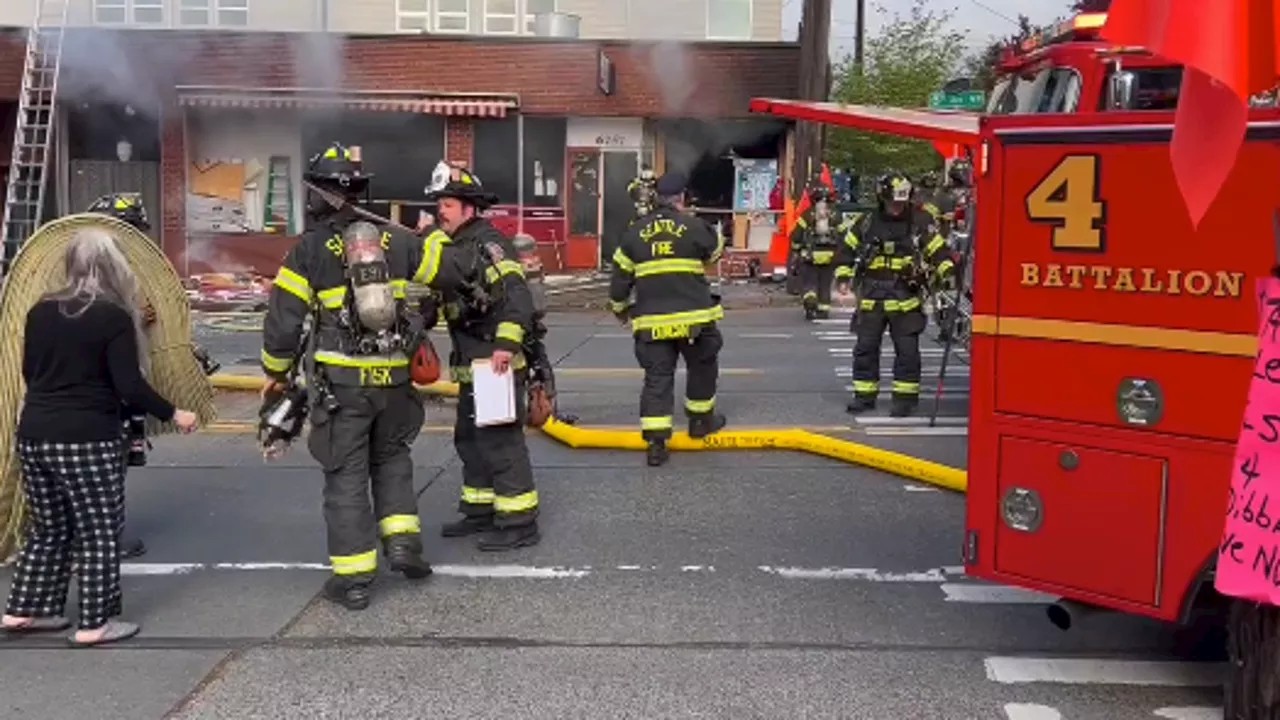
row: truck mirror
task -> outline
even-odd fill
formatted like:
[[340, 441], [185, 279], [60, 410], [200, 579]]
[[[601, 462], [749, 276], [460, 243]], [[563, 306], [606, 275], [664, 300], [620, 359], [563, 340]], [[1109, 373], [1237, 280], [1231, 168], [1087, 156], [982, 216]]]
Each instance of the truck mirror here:
[[1110, 76], [1109, 80], [1107, 104], [1109, 110], [1127, 110], [1133, 107], [1136, 79], [1134, 73], [1127, 71], [1117, 71]]

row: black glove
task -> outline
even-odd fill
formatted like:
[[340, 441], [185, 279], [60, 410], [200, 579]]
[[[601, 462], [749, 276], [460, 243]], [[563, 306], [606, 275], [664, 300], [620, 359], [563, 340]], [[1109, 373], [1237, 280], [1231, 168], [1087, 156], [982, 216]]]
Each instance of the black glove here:
[[420, 315], [422, 319], [424, 332], [428, 331], [434, 328], [438, 323], [440, 311], [440, 303], [434, 294], [424, 296], [419, 299], [418, 307]]

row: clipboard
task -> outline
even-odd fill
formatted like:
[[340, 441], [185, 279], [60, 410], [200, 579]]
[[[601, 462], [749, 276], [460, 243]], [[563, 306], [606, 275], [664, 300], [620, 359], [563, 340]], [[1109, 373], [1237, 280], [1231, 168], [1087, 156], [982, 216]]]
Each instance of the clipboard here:
[[472, 361], [473, 390], [475, 411], [475, 426], [485, 427], [509, 424], [517, 421], [514, 371], [510, 369], [504, 374], [496, 374], [493, 370], [491, 361], [486, 358]]

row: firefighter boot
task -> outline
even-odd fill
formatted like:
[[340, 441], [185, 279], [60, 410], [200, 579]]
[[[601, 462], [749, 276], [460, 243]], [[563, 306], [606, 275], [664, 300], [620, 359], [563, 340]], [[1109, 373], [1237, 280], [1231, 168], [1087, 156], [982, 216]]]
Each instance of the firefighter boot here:
[[334, 575], [326, 581], [322, 592], [325, 598], [352, 611], [360, 611], [368, 608], [370, 603], [370, 588], [371, 580]]
[[492, 514], [480, 516], [465, 516], [460, 520], [443, 525], [441, 531], [442, 537], [462, 537], [494, 529]]
[[140, 538], [130, 536], [126, 534], [122, 533], [119, 543], [119, 552], [121, 559], [130, 559], [139, 557], [146, 554], [147, 548]]
[[646, 453], [647, 464], [652, 467], [657, 467], [666, 464], [669, 458], [669, 450], [667, 449], [665, 440], [659, 439], [654, 439], [649, 441], [648, 447]]
[[391, 571], [400, 573], [407, 579], [414, 580], [426, 578], [433, 573], [431, 566], [422, 556], [423, 549], [421, 539], [415, 535], [393, 535], [385, 540], [385, 555]]
[[489, 552], [501, 552], [538, 544], [540, 540], [540, 535], [536, 521], [525, 525], [510, 527], [495, 528], [485, 533], [476, 544], [479, 550]]
[[702, 439], [724, 428], [727, 423], [726, 417], [721, 413], [711, 413], [692, 416], [689, 418], [688, 435], [694, 439]]
[[857, 414], [871, 411], [876, 408], [876, 397], [867, 395], [855, 395], [851, 401], [846, 405], [846, 411], [852, 414]]
[[816, 319], [830, 319], [830, 312], [829, 308], [820, 308], [816, 310], [815, 315]]
[[893, 398], [890, 412], [891, 416], [899, 418], [911, 416], [915, 413], [919, 403], [919, 398], [916, 396], [911, 396], [895, 395]]

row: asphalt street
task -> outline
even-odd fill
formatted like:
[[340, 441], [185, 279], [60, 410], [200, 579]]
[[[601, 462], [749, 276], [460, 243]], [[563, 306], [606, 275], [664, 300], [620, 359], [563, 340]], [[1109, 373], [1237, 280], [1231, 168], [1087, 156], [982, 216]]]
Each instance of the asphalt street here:
[[[795, 453], [676, 453], [667, 467], [650, 470], [636, 452], [570, 450], [539, 434], [529, 435], [542, 501], [543, 544], [506, 555], [483, 555], [467, 541], [439, 539], [436, 527], [452, 516], [460, 479], [449, 436], [451, 401], [433, 401], [414, 451], [428, 553], [438, 572], [420, 585], [385, 576], [368, 611], [350, 614], [315, 598], [326, 574], [319, 473], [302, 447], [265, 466], [248, 433], [256, 399], [225, 396], [221, 423], [198, 436], [159, 439], [149, 466], [130, 474], [129, 521], [152, 551], [125, 567], [125, 615], [145, 626], [141, 637], [117, 649], [71, 650], [60, 639], [0, 639], [0, 717], [37, 719], [258, 718], [813, 718], [957, 720], [1207, 720], [1221, 717], [1220, 665], [1204, 661], [1200, 633], [1119, 615], [1098, 615], [1065, 634], [1045, 620], [1046, 597], [965, 579], [959, 558], [964, 522], [964, 497], [854, 466]], [[719, 402], [733, 427], [802, 427], [962, 467], [966, 461], [967, 364], [951, 365], [936, 428], [923, 419], [894, 423], [882, 412], [856, 422], [846, 414], [851, 347], [847, 315], [805, 324], [797, 308], [733, 312], [726, 323]], [[587, 425], [636, 425], [639, 381], [630, 336], [607, 314], [564, 314], [551, 317], [551, 351], [558, 364], [562, 408]], [[258, 335], [217, 318], [197, 334], [228, 371], [256, 372]], [[936, 390], [940, 349], [925, 350], [925, 383]], [[890, 376], [891, 344], [886, 340], [883, 373]]]

